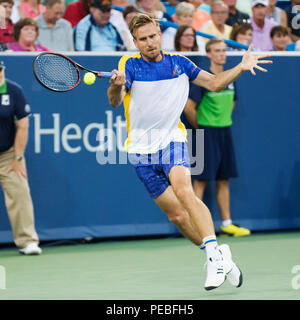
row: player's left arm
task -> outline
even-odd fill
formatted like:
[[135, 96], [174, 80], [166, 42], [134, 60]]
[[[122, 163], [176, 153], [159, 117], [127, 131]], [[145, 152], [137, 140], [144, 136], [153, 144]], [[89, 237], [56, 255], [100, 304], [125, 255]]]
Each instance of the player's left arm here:
[[213, 92], [218, 92], [224, 89], [231, 83], [239, 77], [246, 71], [250, 71], [254, 75], [256, 75], [254, 68], [263, 72], [267, 72], [267, 70], [258, 65], [261, 64], [269, 64], [274, 63], [270, 60], [260, 60], [271, 56], [267, 54], [256, 56], [251, 53], [253, 48], [251, 45], [248, 50], [244, 55], [242, 61], [238, 65], [233, 68], [220, 73], [216, 75], [210, 73], [203, 70], [201, 70], [196, 78], [193, 82], [197, 85], [202, 86]]

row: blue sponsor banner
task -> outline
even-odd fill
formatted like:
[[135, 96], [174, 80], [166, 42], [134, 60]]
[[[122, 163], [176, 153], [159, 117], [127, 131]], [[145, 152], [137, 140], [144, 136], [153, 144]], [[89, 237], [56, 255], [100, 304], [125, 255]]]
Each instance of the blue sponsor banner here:
[[[32, 73], [33, 54], [17, 55], [1, 54], [6, 66], [6, 77], [19, 83], [23, 88], [32, 112], [30, 119], [30, 133], [26, 155], [29, 180], [34, 205], [36, 227], [41, 240], [48, 240], [93, 237], [104, 237], [173, 234], [178, 233], [176, 229], [150, 198], [129, 162], [124, 147], [126, 136], [126, 126], [123, 107], [113, 109], [109, 106], [106, 92], [110, 82], [105, 79], [98, 79], [94, 85], [88, 86], [82, 82], [76, 89], [66, 93], [55, 93], [47, 90], [38, 84]], [[300, 205], [298, 199], [300, 187], [300, 110], [299, 106], [300, 96], [295, 70], [300, 67], [299, 56], [273, 56], [274, 65], [267, 68], [271, 71], [266, 74], [258, 73], [255, 78], [248, 72], [237, 81], [238, 100], [234, 112], [233, 136], [235, 145], [239, 176], [231, 181], [231, 208], [234, 221], [254, 230], [293, 228], [300, 228]], [[110, 71], [116, 68], [120, 56], [111, 56], [74, 54], [69, 56], [82, 65], [95, 70]], [[4, 204], [3, 194], [0, 194], [0, 243], [12, 242], [12, 235]], [[217, 230], [219, 229], [220, 217], [215, 201], [215, 186], [212, 182], [206, 190], [205, 201], [212, 211]], [[193, 60], [202, 67], [207, 68], [208, 62], [205, 57], [191, 56]], [[230, 67], [240, 62], [241, 56], [229, 56], [227, 66]]]

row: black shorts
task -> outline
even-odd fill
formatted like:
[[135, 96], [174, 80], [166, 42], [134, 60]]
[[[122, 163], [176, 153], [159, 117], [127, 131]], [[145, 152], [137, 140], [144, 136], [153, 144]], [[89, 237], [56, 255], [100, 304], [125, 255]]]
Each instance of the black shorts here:
[[219, 180], [232, 178], [237, 177], [238, 173], [237, 172], [236, 162], [232, 138], [231, 131], [231, 127], [213, 127], [199, 126], [199, 129], [204, 129], [204, 169], [201, 175], [193, 175], [193, 179], [200, 180]]

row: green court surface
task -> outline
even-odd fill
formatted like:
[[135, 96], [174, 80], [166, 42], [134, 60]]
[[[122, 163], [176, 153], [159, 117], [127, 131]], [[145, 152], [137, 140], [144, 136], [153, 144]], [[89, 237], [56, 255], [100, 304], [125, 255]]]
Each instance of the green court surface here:
[[104, 242], [84, 244], [44, 247], [42, 256], [21, 256], [16, 249], [0, 249], [0, 264], [6, 275], [6, 289], [0, 288], [0, 300], [9, 299], [61, 299], [150, 300], [160, 299], [167, 300], [224, 300], [263, 299], [282, 300], [289, 299], [293, 300], [300, 299], [300, 232], [277, 233], [256, 234], [244, 238], [218, 237], [219, 244], [226, 243], [230, 245], [234, 259], [243, 271], [244, 277], [244, 285], [240, 288], [234, 288], [227, 281], [219, 288], [208, 292], [203, 289], [205, 278], [205, 253], [183, 238]]

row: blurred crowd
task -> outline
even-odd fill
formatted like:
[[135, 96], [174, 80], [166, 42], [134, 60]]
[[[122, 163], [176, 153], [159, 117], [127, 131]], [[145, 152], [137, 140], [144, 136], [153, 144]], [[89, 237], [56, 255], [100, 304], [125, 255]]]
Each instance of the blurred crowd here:
[[[162, 39], [162, 49], [168, 51], [197, 51], [205, 54], [205, 45], [209, 39], [204, 34], [220, 38], [235, 41], [243, 46], [228, 44], [227, 51], [243, 50], [252, 43], [255, 51], [300, 51], [300, 0], [285, 1], [285, 9], [278, 7], [277, 0], [165, 0], [165, 2], [158, 0], [35, 0], [0, 0], [0, 51], [93, 51], [97, 52], [112, 51], [136, 51], [132, 36], [129, 30], [129, 25], [134, 16], [140, 12], [150, 14], [154, 16], [161, 21]], [[174, 22], [179, 28], [173, 27]]]

